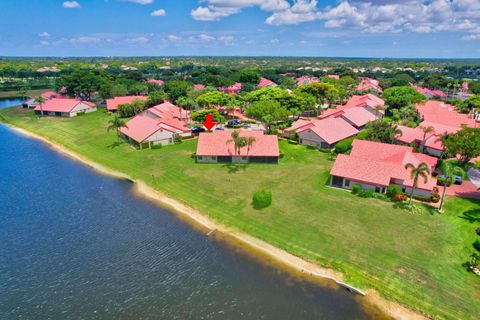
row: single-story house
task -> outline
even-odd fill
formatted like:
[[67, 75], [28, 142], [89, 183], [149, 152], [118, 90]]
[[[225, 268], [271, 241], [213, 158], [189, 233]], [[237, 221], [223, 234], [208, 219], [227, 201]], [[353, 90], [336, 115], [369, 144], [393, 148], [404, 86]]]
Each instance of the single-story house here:
[[297, 87], [301, 86], [302, 85], [310, 84], [314, 83], [319, 82], [319, 79], [317, 77], [309, 76], [302, 76], [295, 79], [297, 83]]
[[78, 99], [64, 98], [52, 98], [36, 106], [34, 110], [36, 114], [41, 115], [41, 114], [49, 116], [57, 116], [72, 117], [77, 115], [81, 113], [87, 113], [92, 112], [97, 110], [96, 105], [93, 103], [86, 101], [82, 101]]
[[258, 86], [257, 84], [257, 88], [272, 87], [277, 87], [278, 85], [274, 82], [266, 78], [263, 78], [263, 76], [260, 80]]
[[156, 79], [149, 79], [148, 78], [147, 83], [151, 83], [156, 84], [160, 86], [162, 86], [166, 83], [162, 80]]
[[261, 131], [254, 131], [240, 130], [238, 135], [245, 137], [253, 137], [255, 140], [250, 147], [242, 147], [236, 153], [232, 137], [232, 130], [227, 130], [223, 131], [217, 131], [200, 133], [197, 146], [196, 159], [198, 163], [278, 163], [280, 153], [278, 143], [278, 137], [275, 135], [266, 135]]
[[186, 126], [189, 122], [189, 115], [187, 111], [174, 105], [166, 100], [164, 103], [150, 108], [142, 112], [134, 117], [126, 123], [126, 127], [120, 128], [120, 132], [122, 137], [136, 147], [140, 148], [149, 147], [160, 144], [165, 145], [173, 143], [176, 137], [191, 137], [192, 131]]
[[327, 77], [328, 78], [339, 80], [340, 80], [340, 76], [335, 74], [328, 74]]
[[118, 96], [120, 97], [115, 97], [111, 99], [107, 99], [106, 102], [106, 107], [108, 111], [112, 112], [116, 112], [118, 109], [119, 105], [132, 103], [134, 100], [147, 101], [149, 97], [145, 96]]
[[159, 118], [155, 119], [147, 115], [147, 112], [142, 112], [134, 117], [126, 123], [126, 127], [120, 128], [120, 133], [122, 137], [136, 147], [141, 149], [155, 145], [161, 144], [163, 145], [172, 144], [177, 136], [184, 137], [190, 137], [192, 134], [191, 130], [185, 126], [185, 123], [177, 119], [171, 118]]
[[223, 92], [229, 94], [237, 94], [241, 91], [242, 87], [242, 83], [237, 82], [237, 83], [234, 84], [230, 86], [226, 87], [218, 88], [218, 91]]
[[[345, 105], [339, 105], [334, 108], [331, 108], [324, 111], [318, 118], [323, 119], [332, 116], [337, 116], [343, 111], [356, 107], [365, 109], [379, 118], [383, 116], [384, 112], [383, 108], [385, 104], [384, 100], [370, 93], [369, 94], [359, 95], [354, 95], [349, 99]], [[376, 110], [378, 106], [381, 110]]]
[[464, 125], [468, 127], [475, 127], [476, 123], [472, 116], [465, 114], [460, 113], [456, 111], [455, 106], [449, 104], [442, 101], [429, 100], [423, 103], [419, 103], [415, 105], [416, 108], [422, 120], [427, 121], [432, 123], [436, 123], [459, 128]]
[[289, 134], [294, 131], [298, 134], [298, 137], [299, 144], [315, 146], [319, 148], [331, 148], [338, 142], [342, 140], [356, 135], [359, 131], [343, 118], [339, 117], [331, 117], [324, 119], [318, 119], [308, 120], [300, 119], [292, 124], [292, 126], [284, 131], [285, 135]]
[[342, 118], [356, 128], [360, 130], [360, 129], [364, 128], [367, 123], [372, 121], [376, 121], [379, 117], [369, 111], [365, 108], [359, 107], [355, 107], [353, 108], [347, 109], [341, 112], [338, 116]]
[[447, 97], [447, 96], [443, 91], [439, 90], [433, 90], [426, 88], [421, 87], [416, 85], [412, 83], [410, 83], [411, 88], [412, 87], [418, 92], [423, 95], [428, 99], [433, 99], [431, 98], [437, 97], [442, 98], [442, 99]]
[[182, 108], [175, 105], [167, 100], [162, 103], [154, 106], [146, 110], [145, 109], [145, 113], [155, 119], [158, 118], [168, 119], [171, 118], [180, 120], [185, 123], [189, 122], [190, 113]]
[[203, 84], [195, 84], [193, 87], [194, 90], [203, 90], [207, 87]]
[[379, 82], [378, 80], [366, 77], [363, 77], [358, 85], [357, 84], [356, 91], [373, 91], [377, 93], [381, 93], [382, 92], [382, 88], [379, 86]]
[[[412, 147], [388, 144], [363, 140], [353, 140], [352, 149], [350, 155], [339, 154], [332, 168], [331, 173], [330, 185], [341, 188], [352, 189], [354, 185], [358, 184], [364, 189], [372, 190], [379, 193], [385, 193], [389, 184], [398, 184], [406, 194], [412, 192], [413, 182], [411, 175], [411, 170], [405, 168], [406, 163], [411, 163], [416, 166], [423, 162], [427, 163], [432, 173], [435, 169], [437, 162], [436, 158], [420, 153], [414, 153]], [[426, 183], [422, 177], [418, 182], [418, 187], [414, 189], [414, 194], [419, 196], [430, 197], [436, 184], [437, 180], [430, 175]]]

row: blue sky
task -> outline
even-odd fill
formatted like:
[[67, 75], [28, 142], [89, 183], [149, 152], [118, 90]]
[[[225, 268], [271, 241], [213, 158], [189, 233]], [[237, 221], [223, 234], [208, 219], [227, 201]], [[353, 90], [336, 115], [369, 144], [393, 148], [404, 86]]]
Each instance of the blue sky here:
[[71, 1], [49, 0], [0, 0], [0, 56], [105, 56], [158, 55], [275, 55], [300, 56], [389, 57], [425, 58], [480, 58], [480, 0], [474, 0], [245, 0], [83, 0]]

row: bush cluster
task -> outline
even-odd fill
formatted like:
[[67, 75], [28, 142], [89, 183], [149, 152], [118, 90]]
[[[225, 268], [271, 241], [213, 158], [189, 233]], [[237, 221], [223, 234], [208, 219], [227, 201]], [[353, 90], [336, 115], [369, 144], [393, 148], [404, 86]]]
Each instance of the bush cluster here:
[[252, 204], [253, 202], [253, 207], [256, 209], [262, 209], [267, 207], [271, 205], [272, 201], [272, 195], [271, 191], [267, 190], [257, 190], [253, 195]]
[[359, 194], [359, 193], [362, 189], [361, 185], [357, 184], [353, 185], [352, 189], [352, 193], [355, 194]]
[[480, 239], [477, 239], [473, 244], [473, 246], [476, 250], [480, 251]]
[[387, 196], [393, 199], [395, 197], [400, 194], [403, 194], [403, 192], [400, 186], [395, 184], [390, 184], [387, 188], [386, 195], [387, 193]]

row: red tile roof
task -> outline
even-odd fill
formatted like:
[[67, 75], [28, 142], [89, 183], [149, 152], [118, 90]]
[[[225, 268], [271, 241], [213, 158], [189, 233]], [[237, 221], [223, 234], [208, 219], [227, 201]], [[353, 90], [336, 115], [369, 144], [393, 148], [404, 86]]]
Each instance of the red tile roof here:
[[340, 76], [338, 75], [332, 74], [327, 75], [328, 78], [330, 78], [338, 80], [340, 79]]
[[342, 140], [352, 136], [356, 135], [359, 131], [342, 118], [338, 117], [338, 118], [331, 117], [324, 119], [316, 119], [311, 121], [311, 124], [307, 124], [297, 129], [297, 133], [300, 133], [309, 130], [314, 133], [325, 141], [329, 144], [334, 144]]
[[346, 108], [357, 107], [368, 107], [373, 108], [377, 106], [383, 107], [385, 104], [384, 100], [370, 93], [369, 94], [361, 95], [353, 95], [348, 101], [345, 106]]
[[441, 98], [446, 98], [446, 94], [443, 91], [439, 90], [433, 90], [426, 88], [421, 87], [411, 83], [410, 85], [418, 92], [424, 95], [433, 97], [436, 96], [440, 97]]
[[237, 94], [241, 91], [242, 87], [242, 83], [237, 82], [237, 83], [228, 87], [226, 87], [218, 88], [219, 91], [226, 93], [233, 94]]
[[[388, 144], [363, 140], [354, 140], [352, 144], [352, 150], [350, 155], [339, 155], [336, 160], [331, 172], [332, 175], [341, 177], [356, 181], [374, 185], [387, 186], [391, 183], [392, 179], [401, 180], [406, 187], [413, 187], [413, 181], [411, 177], [411, 170], [405, 168], [406, 163], [411, 163], [416, 166], [423, 162], [427, 163], [431, 169], [436, 165], [437, 159], [433, 157], [419, 153], [414, 153], [411, 147]], [[426, 184], [423, 179], [419, 179], [418, 188], [431, 191], [436, 186], [436, 179], [430, 176]]]
[[271, 86], [269, 87], [274, 87], [279, 86], [276, 83], [266, 78], [261, 77], [259, 84], [258, 83], [257, 88], [261, 88]]
[[415, 142], [417, 141], [421, 142], [423, 140], [423, 136], [424, 134], [421, 128], [417, 127], [418, 128], [412, 128], [404, 126], [399, 125], [396, 127], [402, 131], [402, 135], [400, 135], [396, 136], [396, 140], [406, 144], [410, 144]]
[[106, 106], [108, 111], [113, 111], [118, 110], [118, 106], [122, 104], [129, 104], [133, 102], [134, 100], [147, 101], [149, 97], [145, 96], [121, 96], [119, 97], [115, 97], [111, 99], [107, 99], [106, 102]]
[[162, 80], [152, 79], [148, 79], [147, 81], [148, 83], [152, 83], [162, 86], [164, 85], [164, 81]]
[[38, 111], [42, 110], [46, 112], [59, 112], [68, 113], [72, 111], [78, 104], [82, 103], [90, 107], [94, 108], [96, 104], [86, 101], [82, 101], [78, 99], [62, 98], [52, 98], [37, 106], [36, 106], [34, 110]]
[[[233, 142], [227, 144], [227, 141], [232, 139], [231, 135], [233, 131], [229, 130], [217, 131], [200, 133], [198, 141], [196, 155], [199, 156], [231, 156], [235, 155]], [[265, 135], [260, 131], [252, 131], [240, 130], [240, 136], [249, 137], [254, 137], [256, 141], [252, 145], [249, 150], [245, 147], [240, 149], [240, 156], [272, 157], [279, 157], [279, 152], [278, 139], [276, 135]]]
[[189, 118], [189, 112], [175, 105], [168, 101], [165, 101], [164, 103], [154, 106], [151, 108], [147, 109], [147, 113], [148, 112], [152, 113], [158, 117], [163, 118], [174, 118], [178, 119], [185, 120]]
[[205, 89], [205, 85], [201, 84], [195, 84], [194, 87], [195, 90], [201, 90]]
[[319, 79], [315, 77], [309, 76], [304, 76], [296, 78], [297, 86], [319, 82]]
[[364, 78], [362, 78], [361, 81], [356, 88], [357, 91], [362, 91], [373, 90], [378, 92], [382, 92], [382, 90], [380, 86], [379, 87], [379, 82], [378, 80], [366, 77]]
[[428, 102], [422, 103], [416, 105], [416, 108], [423, 120], [433, 123], [443, 124], [452, 127], [456, 127], [460, 128], [463, 124], [470, 127], [475, 127], [475, 120], [465, 114], [458, 113], [453, 105], [439, 101], [429, 100]]
[[351, 123], [357, 128], [365, 126], [368, 122], [377, 120], [377, 116], [375, 116], [372, 112], [368, 111], [364, 108], [358, 107], [354, 107], [356, 108], [351, 108], [344, 111], [340, 116], [347, 120]]

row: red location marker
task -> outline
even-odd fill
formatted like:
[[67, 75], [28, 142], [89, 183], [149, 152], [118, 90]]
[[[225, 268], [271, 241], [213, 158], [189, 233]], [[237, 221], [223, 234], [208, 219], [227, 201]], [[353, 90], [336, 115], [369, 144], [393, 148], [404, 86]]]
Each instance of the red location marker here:
[[211, 114], [208, 114], [207, 113], [205, 122], [203, 122], [203, 124], [207, 130], [211, 130], [216, 124], [217, 123], [213, 122], [213, 118]]

